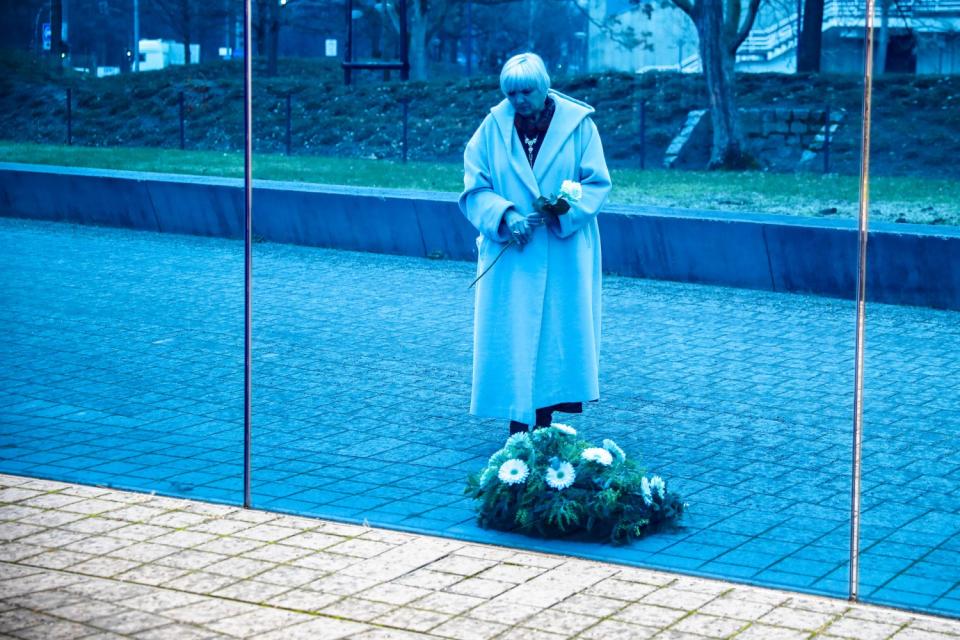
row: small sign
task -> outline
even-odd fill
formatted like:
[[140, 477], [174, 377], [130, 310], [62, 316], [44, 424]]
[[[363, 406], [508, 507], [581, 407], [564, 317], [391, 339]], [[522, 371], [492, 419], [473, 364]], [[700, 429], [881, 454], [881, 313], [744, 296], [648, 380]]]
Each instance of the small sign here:
[[328, 57], [337, 57], [337, 39], [326, 39], [325, 44], [325, 55]]
[[52, 31], [50, 23], [42, 23], [42, 44], [43, 50], [49, 51], [51, 48]]

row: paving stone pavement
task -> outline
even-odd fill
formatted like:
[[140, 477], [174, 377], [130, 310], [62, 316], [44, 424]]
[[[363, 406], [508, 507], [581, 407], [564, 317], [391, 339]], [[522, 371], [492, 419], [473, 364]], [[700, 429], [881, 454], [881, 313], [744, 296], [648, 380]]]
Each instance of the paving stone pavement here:
[[666, 640], [747, 639], [954, 640], [960, 638], [960, 621], [824, 598], [541, 553], [186, 500], [0, 474], [0, 638], [186, 640], [241, 638], [292, 640], [451, 638], [455, 640], [661, 639]]
[[[605, 278], [600, 402], [568, 421], [592, 441], [610, 436], [681, 492], [692, 506], [683, 528], [624, 547], [529, 538], [479, 529], [463, 489], [465, 474], [478, 468], [505, 437], [505, 425], [468, 416], [472, 314], [469, 264], [260, 243], [254, 250], [253, 505], [257, 508], [701, 575], [831, 595], [847, 593], [854, 307], [851, 301], [614, 277]], [[0, 218], [0, 472], [235, 504], [242, 500], [243, 246], [234, 241]], [[861, 596], [872, 602], [960, 616], [960, 447], [960, 315], [954, 312], [873, 304], [868, 306], [864, 449]], [[173, 534], [171, 544], [210, 544], [209, 553], [232, 553], [251, 543], [205, 539], [218, 531]], [[225, 588], [225, 577], [185, 574], [170, 579]], [[141, 520], [160, 516], [144, 505], [129, 507]], [[111, 553], [78, 540], [77, 554]], [[372, 553], [380, 542], [362, 539], [356, 553]], [[168, 526], [190, 527], [192, 518], [176, 514]]]

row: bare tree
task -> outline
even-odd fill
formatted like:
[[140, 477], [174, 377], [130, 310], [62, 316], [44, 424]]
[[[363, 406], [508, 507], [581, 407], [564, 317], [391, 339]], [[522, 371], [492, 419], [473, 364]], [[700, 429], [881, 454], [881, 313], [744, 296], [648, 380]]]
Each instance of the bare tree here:
[[713, 136], [709, 168], [739, 169], [748, 167], [753, 161], [745, 150], [736, 102], [734, 62], [737, 50], [749, 33], [754, 23], [761, 0], [749, 0], [745, 15], [742, 10], [741, 0], [670, 0], [688, 15], [695, 25], [699, 39], [699, 53], [709, 99]]
[[797, 50], [797, 72], [820, 72], [820, 66], [822, 43], [822, 28], [824, 9], [824, 0], [804, 0], [802, 27], [798, 37]]
[[192, 63], [191, 44], [197, 42], [204, 29], [220, 24], [227, 14], [226, 9], [220, 3], [198, 2], [191, 0], [144, 0], [142, 8], [154, 11], [167, 25], [175, 34], [177, 38], [184, 45], [184, 62], [188, 65]]
[[53, 64], [58, 70], [62, 71], [63, 67], [63, 63], [61, 56], [63, 49], [62, 35], [63, 17], [63, 9], [62, 0], [51, 0], [51, 59]]

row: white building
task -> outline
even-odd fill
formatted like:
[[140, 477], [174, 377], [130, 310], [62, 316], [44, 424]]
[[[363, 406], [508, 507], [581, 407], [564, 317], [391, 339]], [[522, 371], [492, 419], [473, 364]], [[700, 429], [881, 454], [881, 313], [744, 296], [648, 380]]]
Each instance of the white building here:
[[[185, 46], [181, 43], [156, 39], [140, 39], [139, 44], [139, 54], [140, 58], [139, 71], [158, 70], [171, 65], [180, 65], [185, 64]], [[198, 63], [200, 56], [200, 44], [190, 44], [191, 63]]]
[[[589, 0], [589, 9], [592, 19], [600, 21], [616, 16], [623, 27], [631, 26], [643, 43], [631, 50], [611, 40], [602, 30], [591, 27], [589, 42], [590, 70], [615, 70], [639, 72], [658, 70], [700, 71], [696, 31], [689, 17], [670, 3], [653, 3], [650, 11], [629, 0]], [[960, 74], [960, 0], [891, 0], [889, 23], [888, 70], [913, 73]], [[796, 45], [799, 23], [796, 0], [768, 0], [762, 4], [751, 33], [738, 50], [737, 70], [749, 72], [794, 72], [796, 68]], [[821, 69], [825, 72], [858, 73], [862, 71], [865, 15], [865, 0], [826, 0], [824, 12]], [[875, 20], [878, 37], [881, 20], [879, 0]]]

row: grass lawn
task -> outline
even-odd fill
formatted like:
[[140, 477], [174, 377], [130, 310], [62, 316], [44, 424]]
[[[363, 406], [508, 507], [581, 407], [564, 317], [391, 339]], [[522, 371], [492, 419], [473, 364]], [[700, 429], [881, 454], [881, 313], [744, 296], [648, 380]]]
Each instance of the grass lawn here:
[[[807, 173], [788, 174], [757, 172], [739, 173], [614, 169], [611, 202], [735, 211], [747, 211], [821, 217], [853, 217], [857, 214], [858, 178], [854, 176]], [[401, 162], [386, 160], [255, 154], [253, 171], [256, 178], [330, 184], [459, 192], [462, 184], [462, 167], [459, 163]], [[232, 177], [243, 177], [243, 158], [241, 153], [148, 148], [103, 148], [0, 142], [1, 161]], [[871, 219], [917, 223], [960, 225], [960, 182], [954, 180], [913, 177], [880, 177], [870, 180]]]

